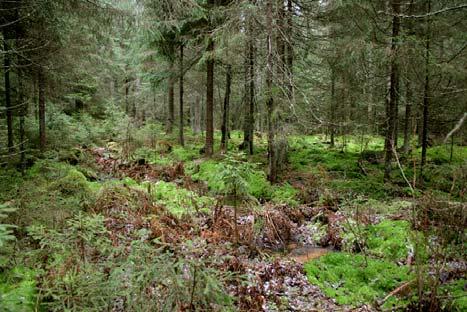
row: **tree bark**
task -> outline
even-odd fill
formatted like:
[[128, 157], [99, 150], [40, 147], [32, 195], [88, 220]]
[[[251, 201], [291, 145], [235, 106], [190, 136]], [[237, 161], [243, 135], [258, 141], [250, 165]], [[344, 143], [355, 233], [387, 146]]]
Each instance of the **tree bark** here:
[[330, 116], [330, 123], [331, 121], [330, 130], [330, 146], [333, 147], [335, 146], [336, 120], [336, 116], [335, 115], [336, 111], [335, 84], [335, 80], [336, 80], [334, 67], [331, 64], [331, 95]]
[[23, 77], [23, 73], [20, 68], [18, 71], [18, 98], [20, 105], [20, 113], [19, 132], [20, 142], [19, 146], [20, 150], [20, 162], [21, 172], [24, 173], [25, 166], [26, 160], [26, 154], [25, 149], [26, 145], [25, 138], [25, 118], [28, 112], [28, 108], [27, 101], [25, 101], [25, 94]]
[[[425, 50], [425, 80], [424, 85], [423, 108], [422, 135], [422, 142], [421, 163], [420, 174], [423, 178], [423, 168], [426, 163], [426, 156], [428, 144], [428, 120], [429, 116], [430, 94], [430, 65], [431, 33], [431, 20], [429, 16], [426, 16], [426, 43]], [[427, 5], [427, 15], [429, 15], [431, 11], [431, 0], [428, 0]]]
[[199, 96], [197, 95], [193, 104], [193, 112], [192, 117], [193, 115], [192, 129], [194, 134], [197, 134], [201, 133], [201, 101]]
[[179, 142], [182, 147], [184, 146], [184, 119], [183, 121], [184, 115], [184, 66], [183, 62], [184, 54], [184, 46], [182, 43], [180, 46], [180, 75], [179, 80], [180, 78], [179, 85]]
[[9, 47], [7, 43], [8, 40], [6, 36], [4, 36], [4, 48], [5, 52], [4, 57], [4, 72], [5, 94], [5, 104], [7, 127], [7, 144], [9, 153], [13, 153], [14, 149], [13, 134], [13, 114], [11, 104], [11, 88], [10, 79], [11, 63], [10, 58]]
[[267, 57], [266, 80], [267, 97], [266, 104], [267, 109], [268, 147], [268, 170], [269, 168], [268, 179], [271, 183], [277, 181], [277, 167], [275, 153], [275, 133], [274, 110], [274, 102], [272, 90], [273, 86], [273, 22], [273, 0], [268, 0], [266, 6], [266, 18], [267, 40]]
[[385, 144], [385, 166], [384, 179], [385, 181], [389, 180], [392, 167], [393, 151], [395, 136], [397, 116], [397, 102], [399, 79], [398, 56], [398, 39], [400, 27], [400, 17], [398, 16], [400, 13], [400, 0], [392, 0], [391, 3], [392, 9], [394, 14], [392, 22], [392, 33], [390, 53], [390, 70], [389, 93], [389, 100], [387, 101], [386, 116], [387, 122]]
[[404, 135], [403, 150], [404, 154], [408, 154], [408, 153], [410, 149], [411, 131], [412, 125], [411, 121], [412, 119], [412, 103], [413, 99], [411, 85], [408, 79], [407, 78], [406, 87], [406, 99], [405, 112], [404, 131]]
[[39, 131], [40, 145], [40, 149], [41, 153], [45, 152], [46, 144], [46, 128], [45, 117], [46, 113], [45, 100], [45, 82], [44, 71], [42, 67], [39, 67], [38, 77], [39, 99]]
[[173, 75], [174, 61], [170, 61], [170, 70], [170, 76], [168, 82], [168, 105], [166, 131], [167, 134], [171, 134], [173, 130], [174, 116], [174, 79]]
[[[412, 109], [413, 97], [412, 86], [411, 84], [408, 70], [406, 70], [406, 85], [405, 108], [404, 130], [403, 153], [408, 154], [410, 150], [410, 145], [412, 126]], [[414, 35], [413, 28], [413, 23], [411, 19], [408, 19], [407, 24], [407, 34], [410, 40], [410, 36]], [[408, 15], [412, 15], [413, 11], [414, 1], [409, 2]], [[408, 53], [408, 59], [411, 59], [412, 54], [411, 51], [412, 45], [410, 41], [408, 43], [409, 48]]]
[[[253, 34], [253, 27], [251, 17], [249, 17], [247, 28], [247, 46], [246, 50], [245, 73], [245, 93], [246, 105], [244, 127], [244, 141], [242, 144], [242, 148], [247, 149], [249, 154], [253, 156], [254, 148], [255, 111], [255, 50]], [[254, 4], [254, 0], [252, 3]]]
[[206, 98], [206, 132], [205, 151], [205, 155], [209, 157], [213, 155], [214, 133], [213, 115], [214, 101], [214, 60], [212, 54], [214, 50], [214, 43], [212, 38], [209, 38], [207, 49], [208, 57], [207, 63]]
[[229, 128], [229, 123], [230, 99], [231, 89], [232, 71], [232, 67], [229, 63], [226, 68], [226, 88], [224, 100], [223, 112], [222, 125], [221, 129], [222, 133], [221, 140], [221, 150], [225, 151], [228, 150]]
[[294, 56], [293, 43], [292, 45], [293, 39], [293, 18], [294, 14], [293, 9], [293, 4], [292, 0], [287, 0], [287, 28], [286, 35], [288, 36], [286, 44], [286, 48], [287, 52], [286, 59], [287, 79], [288, 93], [289, 100], [292, 100], [294, 97], [293, 74], [293, 64]]

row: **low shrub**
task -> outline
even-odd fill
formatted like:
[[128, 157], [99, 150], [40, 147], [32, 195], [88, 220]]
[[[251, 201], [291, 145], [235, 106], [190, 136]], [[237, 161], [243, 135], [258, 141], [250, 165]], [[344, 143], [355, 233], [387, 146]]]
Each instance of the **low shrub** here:
[[33, 224], [43, 224], [49, 226], [59, 226], [63, 225], [64, 220], [72, 216], [79, 211], [86, 209], [94, 202], [96, 191], [100, 186], [96, 183], [92, 183], [88, 181], [84, 175], [73, 166], [63, 163], [55, 162], [51, 160], [43, 160], [37, 162], [31, 169], [27, 171], [26, 178], [18, 188], [18, 194], [12, 205], [17, 208], [17, 212], [12, 216], [16, 225], [25, 226]]
[[[194, 181], [203, 181], [207, 182], [208, 188], [215, 193], [222, 193], [223, 187], [223, 181], [219, 177], [219, 172], [221, 171], [222, 163], [218, 163], [211, 160], [200, 163], [196, 173], [193, 174], [192, 177]], [[253, 196], [259, 200], [267, 200], [271, 199], [271, 185], [267, 180], [266, 175], [263, 171], [259, 170], [252, 170], [249, 174], [247, 178], [248, 188], [248, 193]]]

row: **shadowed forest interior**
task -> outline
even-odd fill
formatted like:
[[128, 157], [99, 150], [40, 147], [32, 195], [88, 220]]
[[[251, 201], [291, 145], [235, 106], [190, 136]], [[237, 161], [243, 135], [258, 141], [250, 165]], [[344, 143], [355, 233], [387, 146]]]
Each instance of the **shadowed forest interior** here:
[[0, 311], [466, 311], [467, 138], [467, 2], [459, 0], [0, 0]]

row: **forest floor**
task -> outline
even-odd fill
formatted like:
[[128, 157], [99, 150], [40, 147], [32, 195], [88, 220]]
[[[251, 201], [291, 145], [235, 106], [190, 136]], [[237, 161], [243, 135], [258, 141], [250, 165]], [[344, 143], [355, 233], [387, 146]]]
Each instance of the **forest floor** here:
[[[266, 142], [258, 136], [255, 154], [246, 158], [234, 152], [204, 160], [199, 153], [203, 139], [188, 135], [186, 148], [179, 147], [171, 137], [151, 138], [136, 148], [129, 141], [109, 142], [101, 146], [81, 146], [56, 154], [54, 158], [36, 161], [24, 176], [9, 168], [10, 178], [2, 183], [2, 206], [9, 215], [6, 223], [15, 225], [16, 244], [8, 244], [0, 274], [0, 307], [13, 311], [39, 310], [110, 311], [216, 311], [233, 310], [256, 311], [358, 311], [407, 310], [423, 307], [436, 310], [461, 311], [466, 309], [465, 205], [467, 148], [455, 146], [453, 153], [445, 146], [431, 147], [423, 187], [412, 179], [418, 152], [400, 158], [411, 187], [396, 168], [390, 183], [384, 183], [382, 177], [382, 138], [370, 137], [343, 137], [332, 149], [323, 136], [295, 136], [290, 138], [289, 158], [279, 184], [270, 185], [265, 176]], [[229, 192], [228, 181], [241, 180], [242, 192]], [[232, 151], [240, 144], [240, 134], [234, 131], [231, 142]]]

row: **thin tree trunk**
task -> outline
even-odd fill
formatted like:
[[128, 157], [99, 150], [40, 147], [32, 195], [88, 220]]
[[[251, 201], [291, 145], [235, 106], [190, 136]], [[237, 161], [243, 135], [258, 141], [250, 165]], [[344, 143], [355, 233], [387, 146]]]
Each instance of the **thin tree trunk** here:
[[226, 89], [225, 93], [223, 111], [222, 126], [221, 131], [222, 129], [221, 146], [221, 150], [225, 151], [228, 150], [229, 128], [229, 121], [230, 99], [231, 88], [232, 72], [232, 66], [228, 63], [226, 70]]
[[[412, 128], [412, 110], [413, 96], [412, 87], [409, 75], [409, 71], [407, 70], [405, 71], [406, 77], [406, 85], [405, 108], [404, 133], [403, 153], [408, 154], [410, 150], [410, 144]], [[413, 23], [412, 19], [408, 19], [406, 23], [407, 34], [409, 38], [407, 42], [408, 47], [407, 58], [410, 60], [412, 56], [412, 45], [410, 37], [414, 35], [413, 27]], [[408, 11], [407, 15], [412, 15], [414, 6], [414, 0], [411, 0], [409, 4]]]
[[372, 47], [370, 47], [368, 51], [368, 68], [366, 76], [366, 80], [370, 83], [365, 85], [365, 88], [368, 95], [367, 117], [368, 125], [368, 133], [372, 133], [376, 130], [374, 124], [374, 108], [373, 91], [371, 85], [371, 74], [373, 70], [372, 62], [373, 56]]
[[192, 121], [193, 127], [193, 133], [195, 134], [199, 134], [201, 131], [201, 107], [201, 101], [199, 96], [197, 95], [193, 104], [193, 123]]
[[400, 0], [392, 0], [391, 4], [394, 15], [392, 23], [392, 36], [390, 54], [391, 59], [390, 68], [389, 95], [389, 100], [387, 103], [388, 106], [386, 110], [387, 115], [386, 117], [387, 121], [385, 145], [385, 168], [384, 177], [385, 181], [389, 180], [392, 167], [393, 149], [395, 137], [397, 114], [398, 81], [399, 81], [397, 44], [400, 27], [400, 17], [397, 15], [400, 14]]
[[181, 146], [184, 146], [184, 119], [183, 121], [184, 115], [184, 66], [183, 62], [184, 54], [184, 46], [182, 43], [180, 46], [180, 75], [179, 80], [180, 78], [179, 85], [179, 142]]
[[285, 49], [286, 47], [285, 43], [286, 27], [287, 26], [284, 22], [286, 17], [284, 7], [284, 0], [277, 0], [277, 17], [276, 22], [277, 26], [276, 31], [276, 40], [277, 58], [275, 64], [276, 65], [277, 77], [276, 79], [280, 80], [280, 85], [284, 86], [288, 84], [286, 81], [288, 76], [286, 72], [286, 53]]
[[[250, 36], [249, 45], [249, 51], [248, 56], [249, 54], [248, 60], [249, 64], [248, 68], [249, 72], [249, 90], [248, 94], [249, 96], [248, 100], [249, 114], [249, 139], [248, 150], [250, 155], [253, 155], [254, 149], [254, 141], [255, 119], [255, 50], [253, 38]], [[252, 36], [251, 31], [250, 34]]]
[[406, 99], [405, 112], [404, 131], [404, 135], [403, 152], [407, 155], [410, 149], [411, 130], [412, 126], [411, 124], [412, 116], [412, 102], [413, 100], [412, 95], [412, 91], [410, 83], [408, 79], [407, 78], [406, 87]]
[[[426, 38], [425, 61], [425, 81], [424, 86], [423, 109], [422, 134], [422, 144], [421, 161], [420, 176], [423, 177], [423, 168], [426, 163], [426, 156], [428, 144], [428, 120], [429, 116], [430, 94], [430, 61], [431, 29], [431, 21], [430, 17], [426, 17]], [[427, 5], [427, 14], [431, 13], [431, 0], [428, 0]]]
[[209, 39], [207, 50], [209, 57], [207, 61], [207, 67], [206, 96], [206, 130], [205, 153], [207, 157], [212, 156], [213, 152], [214, 136], [214, 126], [213, 122], [214, 116], [213, 112], [214, 104], [214, 60], [212, 54], [214, 47], [214, 43], [212, 38]]
[[9, 48], [7, 42], [6, 36], [4, 36], [4, 48], [5, 52], [4, 57], [4, 71], [5, 93], [5, 104], [7, 127], [7, 140], [8, 150], [10, 154], [14, 151], [13, 132], [13, 114], [11, 104], [11, 91], [10, 76], [11, 66]]
[[38, 121], [38, 115], [39, 117], [38, 108], [38, 81], [37, 76], [33, 76], [33, 97], [32, 95], [33, 103], [33, 112], [35, 120]]
[[174, 80], [173, 73], [174, 63], [175, 62], [171, 61], [170, 66], [170, 76], [168, 82], [168, 105], [166, 131], [167, 134], [171, 134], [173, 130], [174, 116]]
[[335, 117], [336, 110], [335, 103], [336, 105], [335, 90], [335, 80], [336, 80], [334, 67], [332, 65], [331, 67], [331, 91], [330, 120], [331, 123], [330, 128], [330, 146], [333, 147], [335, 146], [335, 142], [336, 122], [336, 115]]
[[268, 0], [267, 3], [266, 21], [267, 37], [267, 60], [266, 77], [267, 99], [266, 104], [267, 108], [268, 140], [268, 166], [269, 170], [268, 179], [271, 183], [277, 181], [277, 167], [275, 153], [275, 137], [274, 109], [274, 102], [272, 90], [273, 86], [273, 38], [273, 0]]
[[129, 108], [130, 110], [129, 103], [129, 99], [130, 83], [130, 79], [127, 77], [125, 80], [125, 110], [126, 114], [129, 114]]
[[24, 173], [26, 156], [25, 148], [26, 144], [25, 139], [25, 118], [28, 112], [28, 108], [27, 101], [25, 101], [25, 94], [24, 89], [23, 74], [21, 68], [18, 71], [18, 98], [20, 105], [20, 119], [19, 126], [20, 146], [19, 144], [20, 150], [20, 162], [21, 172]]
[[45, 79], [43, 69], [42, 67], [39, 67], [38, 77], [39, 99], [39, 129], [40, 145], [40, 149], [41, 153], [45, 152], [46, 144], [46, 131], [45, 116], [46, 112], [45, 101]]
[[294, 13], [293, 4], [292, 0], [287, 0], [287, 30], [286, 34], [288, 38], [286, 46], [287, 50], [286, 60], [287, 76], [288, 94], [289, 100], [292, 100], [294, 96], [293, 73], [293, 64], [294, 56], [293, 43], [292, 45], [293, 39], [293, 19]]

